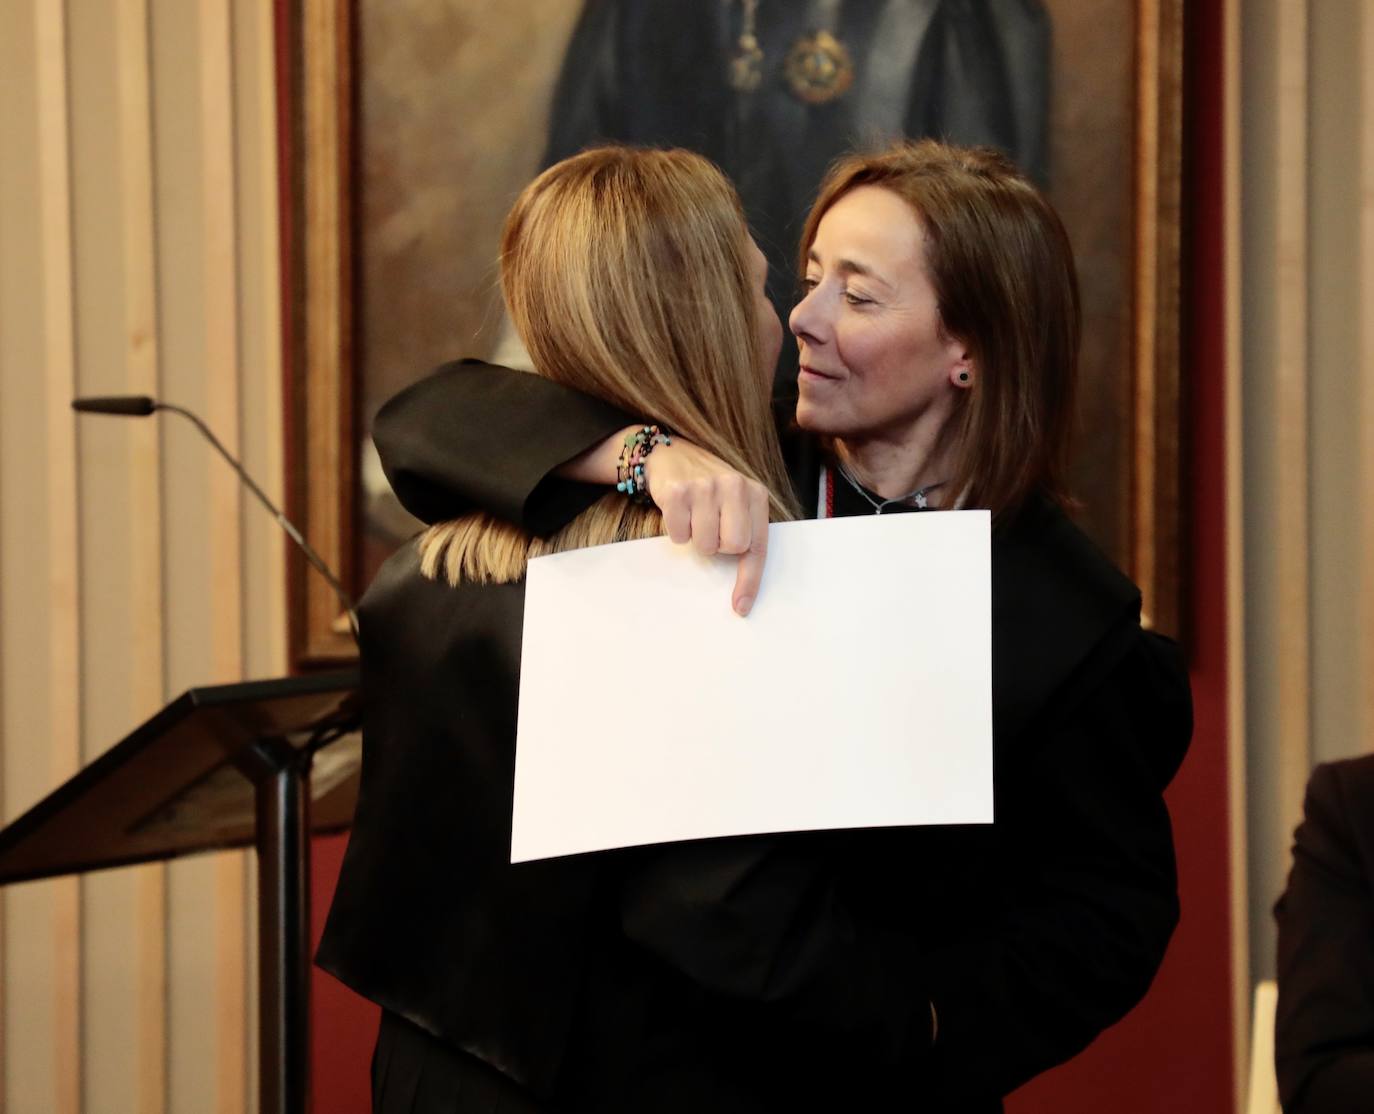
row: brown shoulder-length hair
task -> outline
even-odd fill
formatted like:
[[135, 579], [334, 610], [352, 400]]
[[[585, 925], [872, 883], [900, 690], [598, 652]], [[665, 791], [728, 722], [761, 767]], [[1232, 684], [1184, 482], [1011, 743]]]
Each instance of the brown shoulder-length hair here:
[[[508, 312], [538, 374], [664, 425], [768, 487], [774, 519], [796, 516], [770, 410], [767, 375], [757, 327], [749, 235], [739, 196], [719, 169], [694, 152], [608, 146], [586, 151], [549, 167], [521, 192], [506, 220], [501, 241], [501, 285]], [[657, 535], [663, 530], [658, 512], [611, 493], [550, 538], [533, 537], [486, 515], [474, 515], [434, 526], [421, 539], [421, 571], [437, 578], [441, 564], [449, 581], [506, 582], [521, 578], [531, 557], [567, 549]]]
[[953, 442], [955, 463], [948, 490], [960, 493], [962, 506], [990, 509], [996, 515], [1015, 510], [1036, 489], [1065, 505], [1071, 502], [1065, 477], [1075, 401], [1081, 318], [1078, 284], [1070, 241], [1058, 215], [1043, 194], [1003, 155], [989, 148], [967, 148], [924, 140], [898, 143], [876, 153], [845, 156], [832, 166], [805, 223], [801, 246], [802, 273], [821, 219], [842, 196], [863, 185], [879, 186], [903, 198], [916, 214], [924, 229], [924, 265], [936, 294], [943, 330], [969, 347], [977, 375], [945, 432]]

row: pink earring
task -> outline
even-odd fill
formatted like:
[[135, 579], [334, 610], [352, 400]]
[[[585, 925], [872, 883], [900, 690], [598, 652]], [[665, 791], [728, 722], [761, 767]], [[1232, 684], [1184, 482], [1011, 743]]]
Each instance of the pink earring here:
[[967, 371], [959, 372], [958, 378], [959, 382], [966, 384], [970, 381], [970, 376]]

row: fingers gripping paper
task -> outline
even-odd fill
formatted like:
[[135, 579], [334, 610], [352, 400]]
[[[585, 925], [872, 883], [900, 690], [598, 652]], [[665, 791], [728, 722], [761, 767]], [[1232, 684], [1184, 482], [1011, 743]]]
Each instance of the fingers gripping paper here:
[[736, 560], [700, 556], [663, 538], [542, 557], [530, 563], [525, 604], [511, 862], [620, 847], [716, 836], [853, 827], [991, 822], [992, 818], [990, 524], [986, 511], [881, 516], [774, 525], [770, 532], [768, 570], [750, 618], [740, 619], [729, 607]]

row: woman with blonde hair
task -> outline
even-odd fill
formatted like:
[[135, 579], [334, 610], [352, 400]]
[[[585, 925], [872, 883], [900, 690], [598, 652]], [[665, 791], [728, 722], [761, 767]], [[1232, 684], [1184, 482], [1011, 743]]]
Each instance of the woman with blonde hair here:
[[[437, 523], [387, 561], [359, 604], [364, 726], [362, 785], [354, 826], [317, 962], [384, 1010], [372, 1069], [375, 1110], [419, 1114], [459, 1111], [757, 1111], [801, 1109], [810, 1097], [856, 1094], [849, 1063], [835, 1053], [850, 1044], [899, 1072], [928, 1042], [929, 1014], [916, 987], [902, 978], [908, 946], [851, 916], [813, 885], [824, 839], [724, 841], [510, 865], [509, 844], [525, 568], [534, 555], [660, 534], [660, 512], [623, 492], [599, 497], [546, 537], [475, 512]], [[782, 330], [764, 292], [766, 265], [748, 233], [735, 193], [716, 167], [690, 152], [603, 148], [583, 153], [547, 169], [520, 195], [504, 226], [501, 283], [514, 324], [545, 380], [650, 419], [620, 443], [621, 488], [639, 496], [643, 461], [681, 435], [708, 449], [764, 495], [766, 520], [795, 514], [766, 397]], [[676, 904], [696, 887], [713, 892], [737, 865], [740, 851], [751, 856], [751, 876], [729, 884], [745, 905], [733, 913], [750, 938], [704, 932]], [[606, 666], [608, 681], [652, 666], [652, 637]], [[809, 1047], [838, 1067], [796, 1076], [794, 1057]], [[607, 730], [619, 730], [613, 698], [589, 692], [606, 704]], [[528, 375], [507, 385], [511, 401], [538, 381]]]
[[[915, 996], [906, 1036], [891, 1044], [875, 1039], [853, 1078], [876, 1078], [899, 1046], [908, 1058], [907, 1089], [838, 1107], [990, 1114], [1016, 1086], [1076, 1054], [1141, 1000], [1162, 960], [1179, 913], [1170, 820], [1162, 797], [1188, 746], [1192, 720], [1187, 675], [1176, 646], [1140, 626], [1140, 593], [1071, 522], [1065, 468], [1077, 373], [1080, 313], [1073, 253], [1059, 216], [1033, 183], [997, 151], [921, 141], [842, 158], [827, 175], [806, 223], [799, 255], [801, 294], [789, 320], [801, 357], [797, 393], [779, 411], [784, 457], [803, 514], [823, 518], [969, 507], [991, 510], [994, 823], [986, 827], [896, 829], [844, 835], [828, 868], [798, 860], [795, 874], [837, 903], [804, 923], [834, 930], [800, 937], [817, 957], [843, 955], [843, 916], [863, 927], [875, 920], [907, 947], [884, 961], [892, 986]], [[381, 457], [401, 502], [421, 516], [477, 503], [538, 530], [552, 529], [588, 494], [565, 478], [606, 482], [605, 448], [640, 411], [592, 409], [576, 394], [543, 382], [514, 409], [501, 397], [514, 373], [480, 364], [423, 379], [387, 404], [373, 429]], [[758, 589], [760, 494], [757, 485], [683, 439], [653, 456], [645, 476], [671, 537], [709, 552], [744, 553], [734, 605], [744, 615]], [[761, 902], [744, 896], [773, 852], [717, 848], [715, 868], [690, 886], [662, 887], [655, 913], [672, 957], [688, 963], [699, 949], [753, 948]], [[797, 699], [823, 699], [828, 669], [819, 661]], [[922, 1009], [930, 1012], [926, 1044], [910, 1052]], [[861, 656], [868, 648], [858, 639], [834, 652]], [[468, 476], [490, 476], [486, 491], [475, 494]], [[911, 593], [939, 593], [940, 584], [911, 583]], [[520, 441], [496, 440], [518, 420]], [[691, 678], [682, 678], [682, 700], [693, 699]]]

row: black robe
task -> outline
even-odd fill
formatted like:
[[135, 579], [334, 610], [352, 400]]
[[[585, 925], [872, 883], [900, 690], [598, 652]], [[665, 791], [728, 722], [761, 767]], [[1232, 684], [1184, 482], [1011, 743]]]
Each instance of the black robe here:
[[[389, 561], [361, 604], [366, 717], [363, 795], [318, 962], [362, 994], [504, 1073], [551, 1110], [881, 1110], [998, 1111], [1002, 1094], [1076, 1053], [1144, 996], [1178, 917], [1172, 838], [1162, 792], [1184, 755], [1192, 724], [1186, 674], [1174, 645], [1139, 628], [1139, 593], [1056, 508], [1038, 498], [992, 539], [995, 825], [891, 829], [711, 841], [508, 866], [522, 586], [453, 588], [418, 577], [411, 547]], [[532, 377], [480, 366], [450, 367], [402, 393], [379, 414], [375, 439], [401, 502], [429, 521], [452, 517], [478, 504], [543, 532], [585, 507], [600, 490], [544, 478], [552, 467], [629, 422], [615, 410]], [[814, 507], [818, 453], [803, 437], [788, 442], [798, 492]], [[614, 729], [614, 699], [607, 687], [608, 728]], [[939, 1016], [931, 1043], [930, 1002]]]

